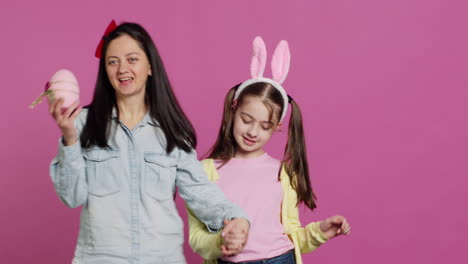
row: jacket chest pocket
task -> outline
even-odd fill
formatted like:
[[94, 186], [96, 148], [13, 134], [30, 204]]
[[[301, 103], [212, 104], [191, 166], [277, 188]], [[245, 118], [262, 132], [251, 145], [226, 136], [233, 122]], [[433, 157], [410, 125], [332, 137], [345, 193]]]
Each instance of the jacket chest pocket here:
[[173, 194], [175, 190], [176, 168], [176, 158], [167, 155], [162, 153], [145, 152], [144, 155], [145, 165], [145, 169], [143, 185], [144, 192], [148, 195], [155, 199], [160, 200], [165, 200], [173, 198]]
[[119, 150], [99, 149], [91, 149], [86, 151], [84, 155], [86, 160], [86, 166], [88, 185], [88, 192], [96, 196], [103, 197], [120, 191], [120, 175], [123, 171], [119, 166], [119, 160], [120, 152]]

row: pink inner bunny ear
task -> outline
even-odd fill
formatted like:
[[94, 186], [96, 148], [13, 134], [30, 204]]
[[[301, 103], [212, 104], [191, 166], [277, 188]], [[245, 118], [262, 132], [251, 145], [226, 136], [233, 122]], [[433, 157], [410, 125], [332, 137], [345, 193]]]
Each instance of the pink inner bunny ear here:
[[251, 65], [250, 69], [251, 73], [251, 77], [254, 79], [260, 77], [262, 77], [265, 69], [267, 55], [266, 48], [265, 44], [263, 40], [260, 36], [258, 36], [254, 39], [253, 44], [253, 55], [251, 61]]
[[278, 45], [273, 55], [272, 60], [272, 66], [271, 64], [272, 70], [273, 80], [280, 84], [282, 84], [286, 78], [289, 71], [290, 63], [290, 53], [289, 49], [288, 44], [285, 40], [282, 40]]

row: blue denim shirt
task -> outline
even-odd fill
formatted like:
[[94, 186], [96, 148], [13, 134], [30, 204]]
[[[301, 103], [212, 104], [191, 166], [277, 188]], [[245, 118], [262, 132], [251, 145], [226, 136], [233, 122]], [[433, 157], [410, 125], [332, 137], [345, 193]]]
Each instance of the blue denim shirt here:
[[[131, 131], [116, 117], [115, 110], [111, 121], [110, 149], [95, 147], [85, 149], [80, 146], [80, 142], [70, 146], [65, 146], [59, 140], [59, 153], [51, 162], [50, 172], [57, 194], [66, 205], [72, 208], [82, 206], [79, 236], [75, 252], [74, 263], [83, 264], [139, 264], [186, 263], [183, 253], [183, 222], [178, 214], [174, 200], [174, 193], [177, 185], [180, 196], [199, 219], [205, 223], [210, 231], [217, 231], [223, 227], [223, 220], [238, 217], [248, 218], [243, 210], [226, 199], [223, 193], [214, 184], [209, 181], [194, 151], [187, 153], [177, 148], [169, 154], [165, 150], [165, 137], [158, 123], [152, 120], [147, 113], [144, 119]], [[83, 109], [75, 122], [76, 127], [80, 133], [86, 120], [87, 110]]]

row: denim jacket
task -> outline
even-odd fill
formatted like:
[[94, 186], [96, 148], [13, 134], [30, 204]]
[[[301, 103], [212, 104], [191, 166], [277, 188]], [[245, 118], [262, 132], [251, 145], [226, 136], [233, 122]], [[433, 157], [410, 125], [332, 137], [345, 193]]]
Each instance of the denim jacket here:
[[[165, 152], [165, 136], [158, 123], [147, 114], [135, 128], [130, 130], [118, 119], [114, 110], [111, 123], [110, 148], [93, 147], [86, 149], [81, 147], [80, 141], [70, 146], [64, 146], [60, 138], [58, 155], [51, 162], [50, 173], [57, 194], [66, 205], [72, 208], [82, 206], [79, 236], [75, 252], [74, 263], [81, 264], [139, 264], [186, 263], [183, 253], [183, 223], [175, 206], [174, 195], [177, 186], [180, 195], [196, 216], [214, 233], [223, 227], [223, 220], [239, 217], [248, 218], [243, 210], [226, 199], [224, 195], [217, 186], [209, 181], [194, 151], [188, 153], [177, 148], [170, 153]], [[86, 121], [87, 109], [84, 109], [75, 121], [75, 126], [80, 134]]]

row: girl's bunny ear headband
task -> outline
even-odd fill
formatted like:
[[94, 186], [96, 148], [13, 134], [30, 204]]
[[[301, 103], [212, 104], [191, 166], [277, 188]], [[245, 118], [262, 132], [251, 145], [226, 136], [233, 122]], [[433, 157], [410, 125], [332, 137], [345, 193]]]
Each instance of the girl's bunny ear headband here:
[[251, 79], [244, 82], [239, 86], [234, 96], [234, 104], [236, 104], [238, 98], [244, 88], [254, 83], [263, 82], [271, 84], [274, 87], [280, 92], [283, 98], [284, 105], [280, 120], [281, 123], [287, 112], [288, 103], [293, 99], [289, 96], [281, 85], [284, 81], [289, 71], [290, 63], [290, 53], [288, 43], [284, 40], [280, 41], [273, 55], [271, 65], [273, 78], [271, 79], [263, 77], [264, 70], [265, 70], [267, 54], [265, 44], [263, 40], [259, 35], [253, 40], [253, 54], [250, 67]]

